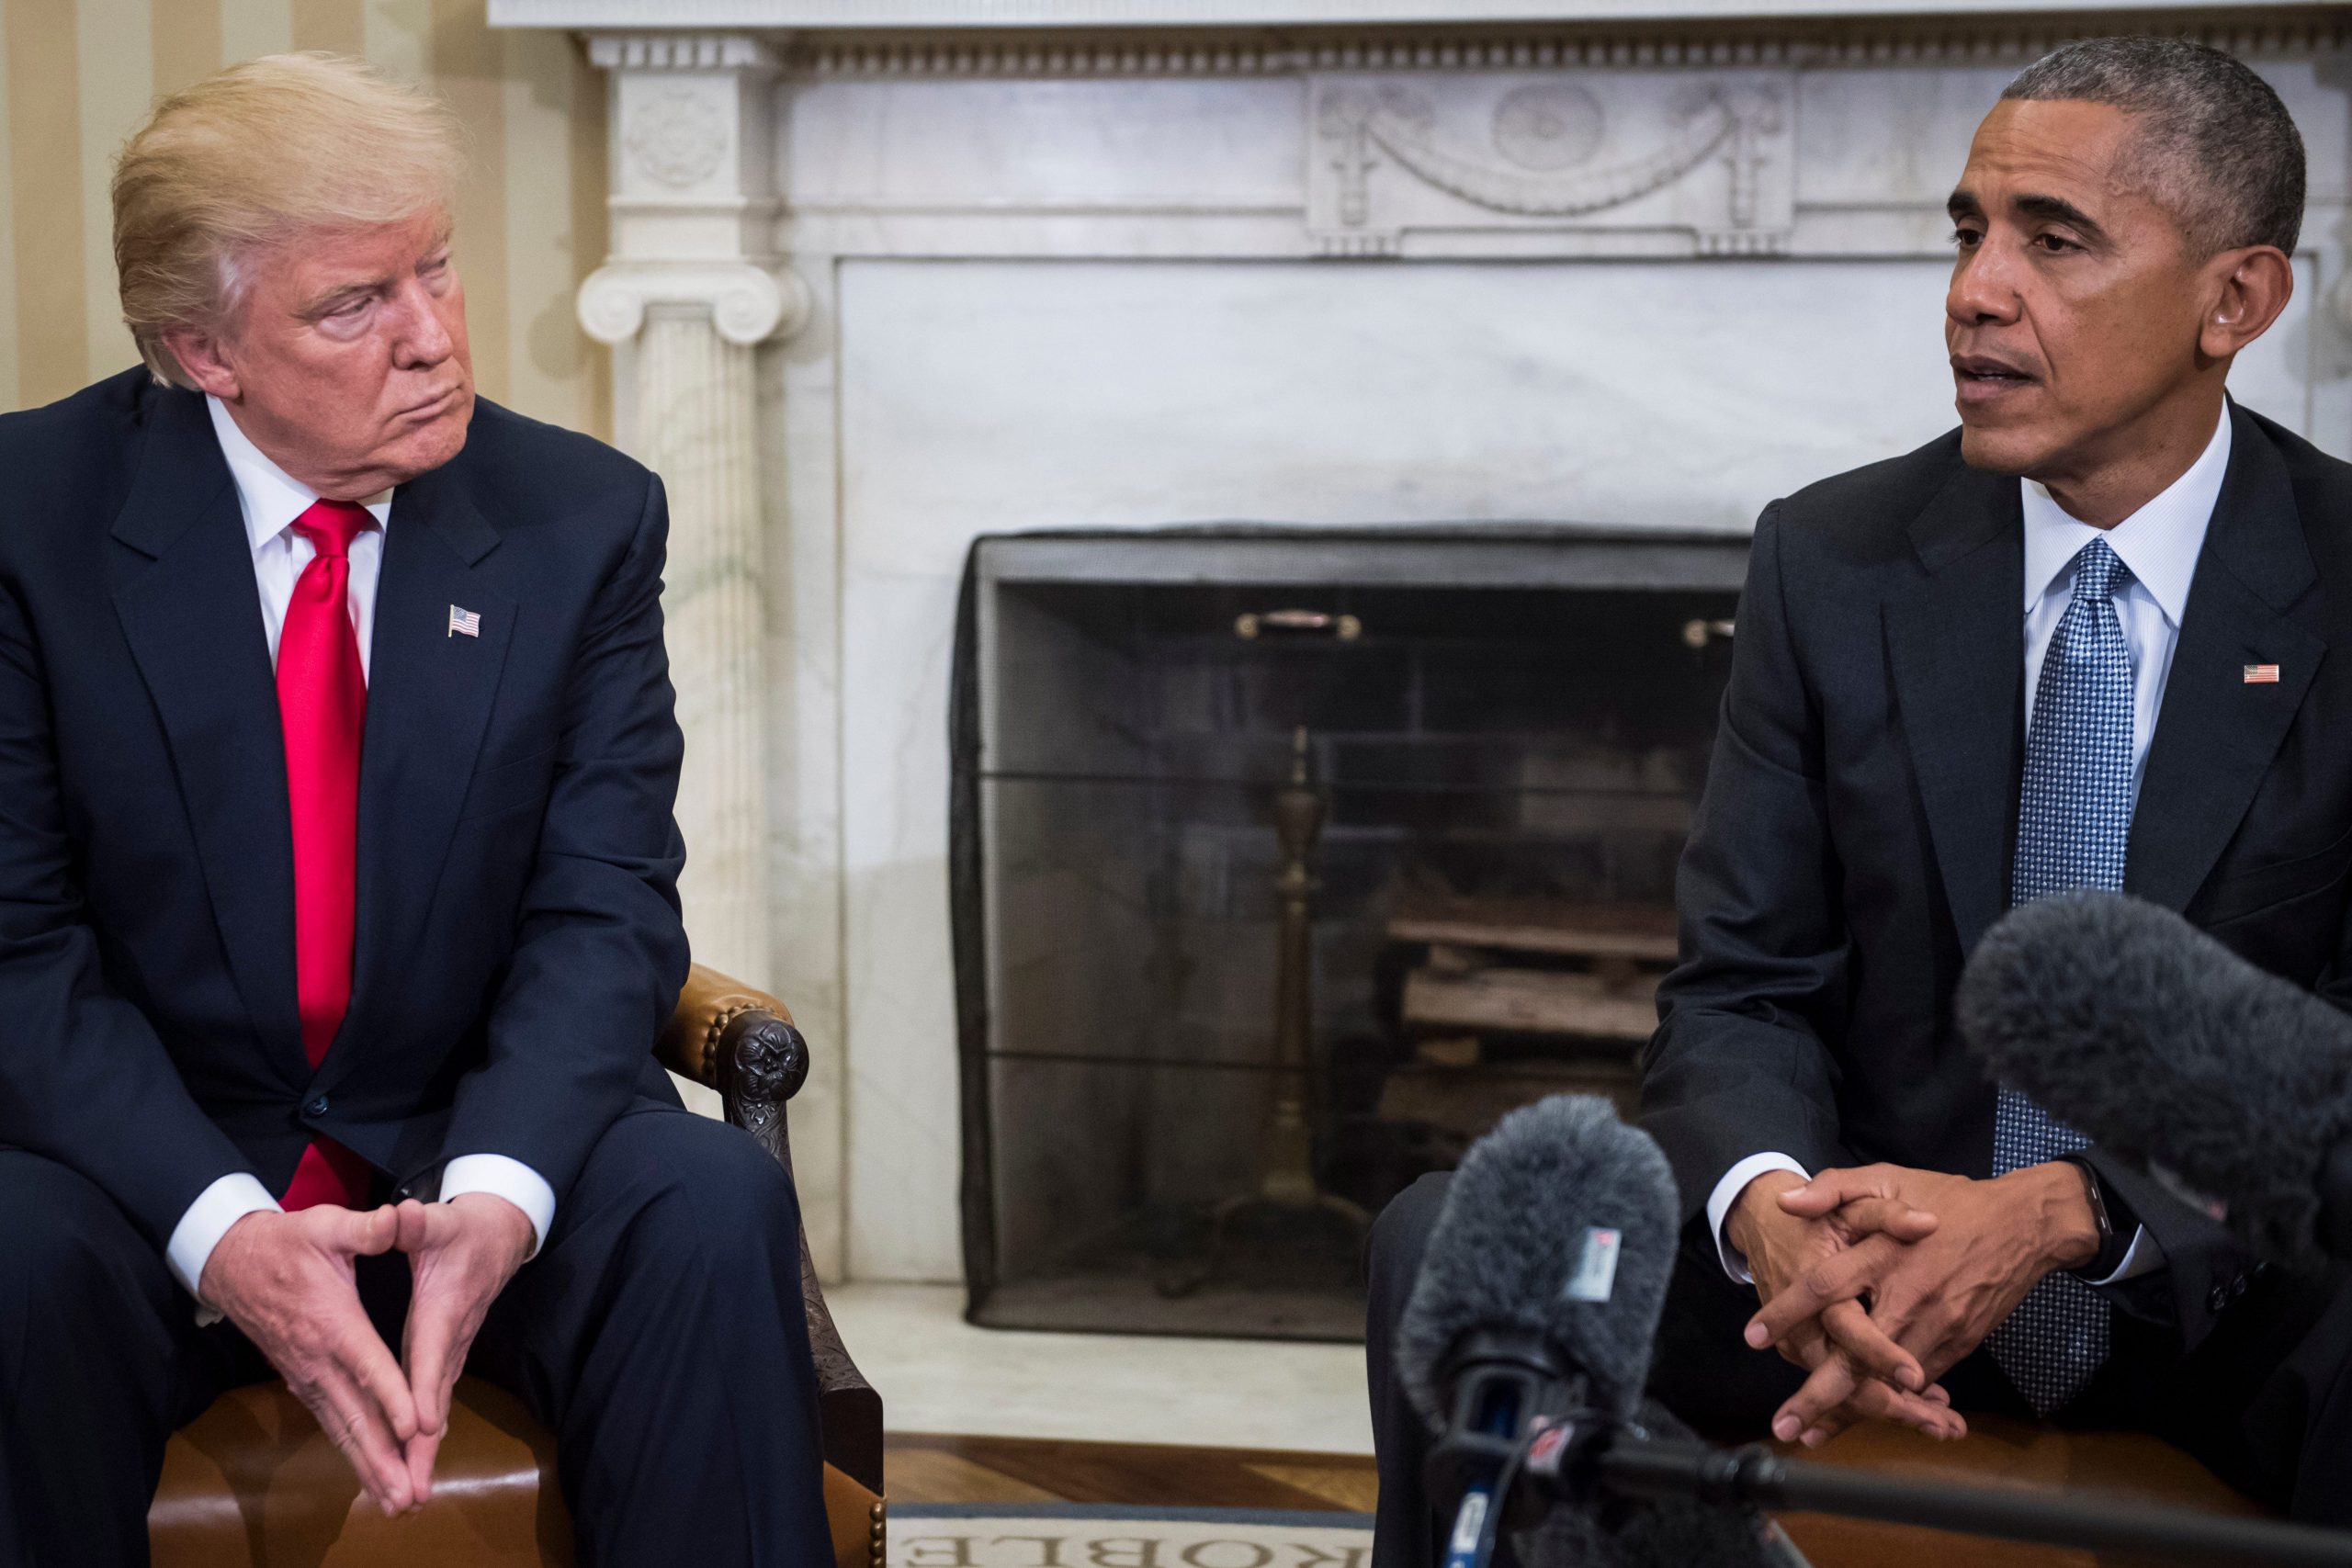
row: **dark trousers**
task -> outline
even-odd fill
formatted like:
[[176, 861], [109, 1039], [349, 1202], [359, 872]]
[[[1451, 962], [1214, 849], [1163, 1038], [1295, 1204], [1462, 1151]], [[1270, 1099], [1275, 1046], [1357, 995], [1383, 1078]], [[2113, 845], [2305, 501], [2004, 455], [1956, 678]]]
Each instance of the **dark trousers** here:
[[[2147, 1429], [2186, 1450], [2237, 1487], [2312, 1523], [2352, 1527], [2352, 1292], [2342, 1269], [2305, 1273], [2266, 1270], [2193, 1354], [2183, 1354], [2172, 1329], [2116, 1314], [2113, 1353], [2090, 1387], [2062, 1417], [2067, 1427]], [[1388, 1205], [1374, 1225], [1368, 1254], [1367, 1371], [1380, 1486], [1373, 1568], [1424, 1568], [1441, 1560], [1443, 1529], [1421, 1479], [1430, 1438], [1394, 1369], [1395, 1330], [1408, 1300], [1451, 1178], [1424, 1177]], [[1753, 1289], [1734, 1283], [1695, 1228], [1679, 1256], [1656, 1346], [1649, 1392], [1709, 1438], [1730, 1443], [1767, 1438], [1771, 1414], [1802, 1382], [1802, 1374], [1774, 1351], [1750, 1351], [1739, 1336], [1757, 1305]], [[2028, 1416], [2029, 1409], [1981, 1348], [1954, 1368], [1943, 1382], [1961, 1410]]]
[[[832, 1561], [821, 1495], [821, 1457], [800, 1282], [797, 1204], [788, 1176], [742, 1132], [644, 1099], [605, 1134], [561, 1205], [544, 1246], [495, 1302], [469, 1357], [468, 1370], [512, 1390], [556, 1434], [559, 1473], [584, 1568], [628, 1568], [657, 1562], [808, 1568]], [[227, 1323], [198, 1329], [193, 1301], [171, 1277], [156, 1247], [88, 1179], [39, 1155], [0, 1148], [0, 1564], [9, 1568], [130, 1568], [149, 1562], [146, 1518], [167, 1438], [227, 1388], [272, 1375], [254, 1346]], [[406, 1260], [395, 1254], [362, 1261], [362, 1296], [396, 1356], [407, 1298]]]

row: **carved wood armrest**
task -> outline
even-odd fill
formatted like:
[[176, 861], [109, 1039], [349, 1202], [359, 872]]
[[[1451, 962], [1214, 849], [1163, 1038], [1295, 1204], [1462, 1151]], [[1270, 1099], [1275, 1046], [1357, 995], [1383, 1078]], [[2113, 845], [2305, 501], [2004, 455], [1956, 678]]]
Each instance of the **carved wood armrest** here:
[[724, 1093], [721, 1061], [731, 1053], [721, 1048], [731, 1029], [735, 1033], [730, 1044], [739, 1043], [743, 1033], [763, 1023], [781, 1026], [781, 1035], [768, 1034], [769, 1050], [762, 1055], [763, 1070], [784, 1072], [773, 1085], [763, 1079], [754, 1086], [761, 1100], [788, 1100], [805, 1082], [808, 1065], [808, 1048], [782, 1001], [705, 966], [694, 964], [670, 1020], [655, 1047], [656, 1056], [673, 1072]]
[[[792, 1168], [785, 1105], [806, 1082], [810, 1064], [808, 1045], [780, 1001], [701, 965], [693, 965], [670, 1024], [656, 1045], [656, 1055], [671, 1069], [719, 1091], [728, 1122], [750, 1133], [789, 1174]], [[816, 1370], [825, 1459], [877, 1495], [884, 1494], [881, 1398], [856, 1369], [830, 1315], [803, 1232], [800, 1241], [802, 1284], [810, 1349]]]

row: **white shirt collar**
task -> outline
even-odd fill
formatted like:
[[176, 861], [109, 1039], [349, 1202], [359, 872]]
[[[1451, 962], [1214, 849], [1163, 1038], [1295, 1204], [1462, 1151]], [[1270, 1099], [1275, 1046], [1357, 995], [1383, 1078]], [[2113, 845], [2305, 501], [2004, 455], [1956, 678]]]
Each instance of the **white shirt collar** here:
[[2225, 400], [2218, 428], [2201, 455], [2177, 480], [2122, 522], [2105, 531], [2080, 522], [2064, 512], [2040, 482], [2021, 479], [2025, 553], [2025, 608], [2029, 613], [2048, 593], [2082, 547], [2093, 538], [2104, 537], [2138, 582], [2148, 591], [2176, 630], [2180, 626], [2199, 555], [2227, 471], [2232, 444], [2231, 409]]
[[[208, 394], [206, 400], [216, 434], [238, 490], [251, 546], [255, 551], [285, 532], [320, 497], [318, 492], [285, 472], [250, 440], [220, 400]], [[388, 490], [361, 502], [380, 528], [388, 526], [393, 491]]]

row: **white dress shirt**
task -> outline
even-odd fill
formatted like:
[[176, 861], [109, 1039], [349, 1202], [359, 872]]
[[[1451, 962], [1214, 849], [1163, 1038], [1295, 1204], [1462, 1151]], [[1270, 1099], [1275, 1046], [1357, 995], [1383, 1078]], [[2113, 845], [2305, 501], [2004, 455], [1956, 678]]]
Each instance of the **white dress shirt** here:
[[[2227, 404], [2216, 432], [2199, 458], [2176, 481], [2129, 517], [2104, 531], [2073, 518], [2038, 481], [2021, 480], [2024, 540], [2024, 652], [2026, 722], [2030, 730], [2042, 659], [2073, 595], [2075, 556], [2093, 538], [2104, 537], [2132, 576], [2112, 597], [2130, 653], [2133, 677], [2132, 792], [2134, 807], [2195, 570], [2227, 469], [2233, 438]], [[1736, 1162], [1716, 1184], [1708, 1201], [1708, 1217], [1724, 1270], [1737, 1282], [1753, 1282], [1744, 1257], [1728, 1243], [1724, 1228], [1730, 1208], [1751, 1180], [1770, 1171], [1787, 1170], [1809, 1178], [1802, 1164], [1783, 1153], [1767, 1151]], [[2142, 1225], [2115, 1272], [2097, 1284], [2115, 1283], [2163, 1267], [2163, 1251]]]
[[[233, 479], [252, 551], [266, 642], [274, 665], [284, 620], [297, 580], [316, 551], [290, 526], [320, 496], [287, 473], [253, 444], [220, 400], [207, 397], [212, 424]], [[176, 1224], [166, 1246], [166, 1259], [175, 1277], [194, 1296], [212, 1249], [233, 1224], [249, 1213], [281, 1208], [258, 1179], [247, 1171], [222, 1176], [200, 1193]], [[476, 1152], [450, 1159], [442, 1173], [442, 1201], [468, 1192], [487, 1192], [507, 1199], [525, 1213], [534, 1228], [533, 1255], [544, 1241], [556, 1207], [552, 1189], [541, 1175], [511, 1156]], [[348, 599], [364, 678], [369, 671], [375, 603], [393, 495], [388, 491], [362, 502], [376, 525], [356, 534], [350, 547]]]

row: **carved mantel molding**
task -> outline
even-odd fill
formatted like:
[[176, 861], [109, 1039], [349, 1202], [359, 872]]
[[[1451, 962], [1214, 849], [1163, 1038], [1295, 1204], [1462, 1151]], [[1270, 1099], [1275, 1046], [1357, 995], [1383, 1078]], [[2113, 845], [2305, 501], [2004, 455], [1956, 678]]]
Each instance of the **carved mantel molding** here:
[[[725, 301], [733, 343], [793, 333], [808, 310], [808, 290], [779, 263], [785, 254], [1124, 254], [1157, 243], [1181, 254], [1494, 258], [1929, 254], [1940, 249], [1941, 191], [1878, 189], [1818, 179], [1825, 157], [1838, 157], [1805, 127], [1825, 95], [1810, 85], [1848, 73], [2007, 71], [2073, 36], [2145, 27], [2292, 62], [2352, 48], [2352, 12], [2340, 7], [2142, 4], [2129, 13], [2047, 6], [2029, 14], [1973, 11], [1944, 0], [1824, 0], [1771, 15], [1743, 0], [1583, 6], [1410, 6], [1329, 2], [1329, 29], [1281, 29], [1276, 5], [1106, 0], [1102, 4], [821, 0], [493, 0], [493, 21], [582, 28], [593, 62], [612, 73], [614, 265], [582, 291], [580, 309], [588, 330], [626, 338], [650, 305]], [[829, 152], [797, 173], [766, 167], [775, 149], [791, 157], [793, 105], [807, 93], [964, 83], [1193, 82], [1304, 87], [1306, 157], [1296, 197], [1268, 203], [1261, 185], [1227, 208], [1270, 214], [1257, 230], [1216, 216], [1222, 192], [1102, 201], [1011, 184], [941, 186], [928, 168], [976, 168], [947, 145], [928, 166], [922, 109], [886, 133], [877, 120], [856, 134], [888, 139], [895, 177], [922, 197], [899, 197], [890, 180], [843, 186]], [[2330, 312], [2352, 323], [2352, 291], [2327, 281]], [[1059, 133], [1048, 116], [1006, 137]], [[1138, 114], [1165, 113], [1169, 96], [1136, 100]], [[839, 144], [871, 158], [882, 141]]]
[[1408, 230], [1475, 228], [1498, 237], [1574, 229], [1595, 237], [1628, 231], [1680, 232], [1702, 255], [1778, 254], [1787, 248], [1793, 220], [1792, 84], [1784, 71], [1635, 71], [1458, 73], [1424, 81], [1408, 74], [1335, 73], [1309, 76], [1309, 118], [1322, 153], [1309, 162], [1308, 224], [1318, 252], [1327, 255], [1400, 254]]
[[1023, 6], [948, 0], [888, 8], [877, 0], [489, 0], [492, 26], [569, 29], [598, 39], [600, 66], [653, 68], [669, 53], [707, 51], [718, 39], [763, 50], [783, 74], [827, 76], [1249, 76], [1340, 69], [1446, 71], [1587, 65], [1963, 64], [2031, 58], [2071, 38], [2125, 30], [2180, 34], [2249, 56], [2345, 47], [2352, 41], [2352, 17], [2340, 6], [2245, 0], [2045, 0], [2030, 12], [1966, 0], [1782, 0], [1770, 4], [1709, 4], [1702, 0], [1589, 0], [1585, 4], [1381, 6], [1354, 0], [1310, 0], [1317, 30], [1303, 37], [1286, 27], [1309, 18], [1281, 5], [1205, 6], [1197, 0], [1123, 0], [1116, 18], [1107, 4]]
[[768, 40], [748, 33], [672, 32], [594, 35], [587, 40], [591, 63], [606, 70], [668, 71], [745, 71], [770, 75], [779, 68], [778, 57]]
[[901, 37], [815, 32], [779, 36], [776, 51], [786, 74], [822, 77], [1213, 77], [1284, 75], [1335, 70], [1443, 72], [1611, 66], [1826, 66], [1842, 64], [1964, 65], [2027, 62], [2071, 39], [2128, 29], [2184, 36], [2248, 57], [2352, 46], [2352, 17], [2340, 6], [2300, 6], [2251, 17], [2222, 8], [2145, 9], [2077, 16], [2060, 10], [2024, 16], [1987, 14], [1753, 16], [1725, 12], [1702, 19], [1621, 17], [1592, 11], [1576, 23], [1494, 30], [1385, 28], [1305, 43], [1281, 35], [1141, 36], [1059, 36], [934, 31]]

